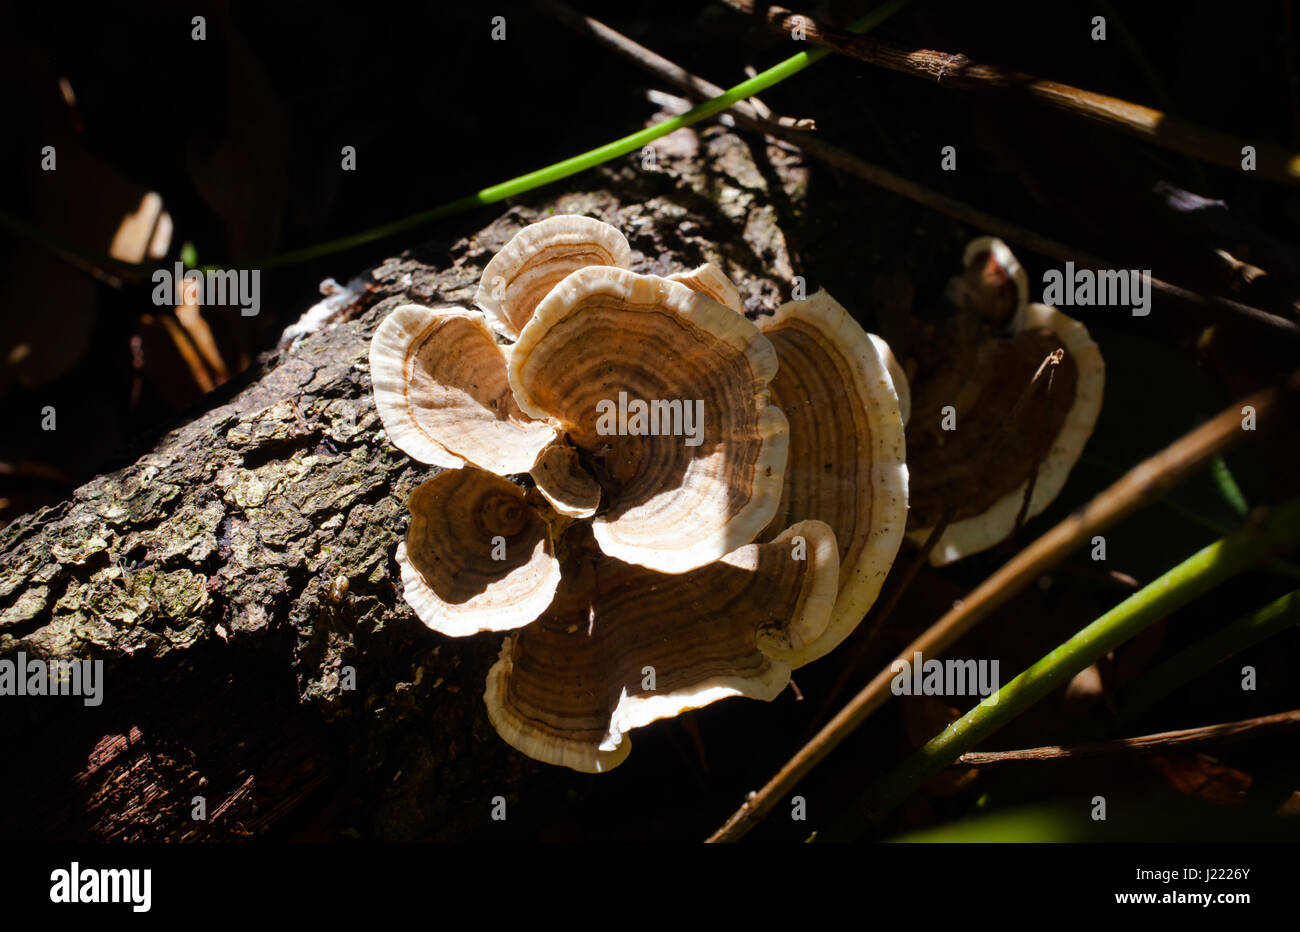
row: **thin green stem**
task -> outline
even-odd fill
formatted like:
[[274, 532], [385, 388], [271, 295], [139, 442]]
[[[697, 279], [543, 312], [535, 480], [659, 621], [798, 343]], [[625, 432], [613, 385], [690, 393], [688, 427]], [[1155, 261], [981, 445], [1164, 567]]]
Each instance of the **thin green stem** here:
[[1245, 517], [1249, 511], [1249, 505], [1240, 487], [1236, 481], [1224, 458], [1220, 455], [1215, 457], [1210, 464], [1211, 474], [1222, 497], [1229, 506], [1241, 517]]
[[144, 263], [130, 263], [82, 246], [29, 222], [5, 209], [0, 207], [0, 227], [7, 228], [15, 234], [38, 244], [70, 264], [77, 266], [101, 279], [106, 279], [116, 287], [118, 277], [130, 280], [136, 277], [144, 277], [140, 274], [145, 267]]
[[1250, 523], [1229, 536], [1207, 546], [1113, 608], [982, 701], [877, 784], [870, 795], [869, 815], [876, 818], [890, 811], [904, 798], [1010, 721], [1111, 650], [1230, 577], [1246, 569], [1280, 549], [1300, 542], [1300, 498], [1272, 510], [1262, 524]]
[[[679, 115], [642, 130], [575, 156], [430, 209], [362, 232], [278, 255], [255, 264], [262, 268], [272, 268], [309, 260], [356, 247], [484, 205], [498, 202], [555, 182], [640, 149], [659, 138], [713, 116], [740, 101], [757, 94], [796, 74], [830, 54], [830, 49], [817, 48], [797, 54]], [[889, 0], [853, 23], [848, 29], [856, 33], [865, 33], [907, 5], [910, 0]]]
[[[1174, 493], [1170, 492], [1157, 497], [1156, 502], [1192, 523], [1212, 532], [1225, 536], [1233, 532], [1234, 528], [1202, 516], [1173, 497]], [[1300, 567], [1294, 563], [1277, 557], [1270, 557], [1263, 561], [1262, 566], [1271, 572], [1290, 579], [1300, 580]], [[1105, 461], [1093, 457], [1081, 456], [1080, 463], [1115, 476], [1123, 475], [1124, 471], [1117, 468]]]
[[[416, 214], [401, 218], [360, 232], [248, 263], [251, 268], [271, 269], [299, 263], [355, 248], [408, 230], [516, 196], [563, 179], [639, 149], [661, 137], [705, 119], [788, 78], [829, 55], [830, 49], [816, 48], [791, 57], [678, 116], [583, 153]], [[126, 273], [144, 269], [146, 264], [124, 262], [61, 240], [0, 209], [0, 223], [62, 255], [74, 257], [87, 264]], [[868, 32], [907, 5], [911, 0], [889, 0], [851, 24], [848, 30], [859, 34]]]
[[[1178, 501], [1171, 492], [1155, 498], [1155, 502], [1192, 523], [1222, 536], [1229, 534], [1233, 531], [1232, 527], [1204, 517]], [[1079, 464], [1093, 468], [1113, 478], [1124, 475], [1126, 471], [1115, 466], [1111, 463], [1086, 454], [1080, 457]]]
[[1058, 843], [1082, 841], [1086, 839], [1088, 825], [1062, 807], [1035, 806], [1012, 810], [996, 812], [916, 831], [891, 839], [895, 843]]
[[1300, 623], [1300, 588], [1240, 618], [1180, 651], [1140, 677], [1126, 692], [1116, 724], [1121, 725], [1130, 721], [1160, 700], [1194, 678], [1234, 655], [1273, 635]]

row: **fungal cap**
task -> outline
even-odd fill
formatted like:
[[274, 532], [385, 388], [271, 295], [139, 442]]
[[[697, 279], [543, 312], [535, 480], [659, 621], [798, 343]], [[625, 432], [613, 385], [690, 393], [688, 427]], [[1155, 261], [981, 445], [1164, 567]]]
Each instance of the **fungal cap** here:
[[[1105, 382], [1105, 366], [1100, 351], [1083, 324], [1053, 307], [1041, 304], [1028, 304], [1018, 318], [1017, 332], [1029, 332], [1037, 329], [1049, 331], [1060, 343], [1075, 370], [1074, 396], [1046, 456], [1039, 461], [1031, 495], [1024, 516], [1026, 520], [1042, 512], [1059, 494], [1093, 430], [1100, 412]], [[942, 566], [1000, 543], [1014, 531], [1031, 480], [1027, 479], [1010, 492], [1001, 496], [982, 512], [950, 523], [931, 551], [929, 561], [932, 565]], [[917, 545], [925, 543], [933, 527], [910, 529], [907, 537]]]
[[555, 557], [547, 525], [525, 502], [523, 492], [510, 482], [474, 467], [444, 471], [416, 487], [409, 497], [410, 527], [396, 554], [404, 586], [404, 598], [426, 626], [446, 636], [461, 637], [481, 632], [510, 630], [531, 623], [550, 605], [560, 580], [560, 565]]
[[554, 426], [525, 415], [513, 401], [507, 375], [507, 350], [496, 343], [481, 314], [460, 308], [433, 309], [413, 304], [398, 307], [380, 325], [371, 341], [370, 360], [376, 406], [391, 443], [419, 461], [452, 468], [468, 461], [498, 475], [528, 472], [542, 449], [556, 437]]
[[631, 260], [630, 246], [620, 230], [593, 218], [576, 215], [559, 215], [525, 226], [489, 261], [482, 274], [474, 301], [486, 314], [493, 328], [507, 337], [516, 338], [530, 319], [536, 307], [556, 284], [573, 271], [588, 266], [614, 266], [627, 269]]
[[[489, 717], [502, 739], [531, 758], [589, 773], [608, 771], [623, 761], [631, 749], [628, 731], [734, 695], [771, 701], [787, 686], [792, 666], [784, 656], [792, 643], [817, 634], [827, 623], [837, 587], [838, 562], [832, 530], [822, 522], [806, 521], [792, 527], [771, 543], [746, 545], [713, 564], [682, 574], [666, 575], [608, 558], [597, 558], [599, 570], [567, 574], [554, 606], [536, 623], [508, 637], [487, 679], [485, 699]], [[805, 560], [793, 559], [796, 537], [804, 541]]]
[[588, 267], [568, 275], [538, 306], [510, 355], [509, 376], [520, 409], [558, 424], [604, 475], [595, 477], [609, 494], [593, 524], [596, 538], [606, 555], [673, 574], [700, 567], [751, 541], [770, 522], [779, 501], [786, 458], [786, 419], [768, 400], [768, 384], [778, 365], [772, 346], [748, 319], [677, 282], [611, 267]]
[[1021, 325], [1020, 319], [1030, 297], [1027, 274], [1011, 250], [1002, 240], [992, 237], [980, 237], [970, 242], [963, 253], [964, 273], [951, 279], [948, 288], [948, 297], [955, 305], [972, 308], [999, 327], [1010, 325], [1018, 330]]
[[680, 282], [692, 290], [706, 295], [714, 300], [738, 313], [743, 313], [743, 307], [738, 290], [722, 269], [713, 263], [705, 263], [692, 271], [674, 273], [666, 276], [671, 280]]
[[594, 515], [600, 503], [601, 489], [598, 482], [582, 467], [577, 449], [569, 444], [558, 441], [543, 449], [530, 472], [538, 490], [559, 514], [573, 518], [586, 518]]
[[789, 455], [781, 503], [768, 533], [798, 519], [819, 519], [834, 529], [840, 563], [837, 602], [823, 635], [795, 649], [790, 660], [796, 668], [827, 654], [854, 630], [877, 597], [902, 542], [907, 515], [908, 485], [903, 424], [898, 387], [888, 365], [892, 356], [883, 340], [865, 332], [849, 312], [822, 289], [804, 300], [788, 302], [759, 324], [780, 358], [780, 368], [772, 384], [772, 397], [789, 419]]

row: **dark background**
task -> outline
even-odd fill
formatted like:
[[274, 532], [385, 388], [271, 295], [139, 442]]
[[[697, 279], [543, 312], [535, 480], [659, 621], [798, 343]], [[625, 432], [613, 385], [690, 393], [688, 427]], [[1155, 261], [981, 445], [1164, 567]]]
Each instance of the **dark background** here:
[[[190, 242], [200, 262], [257, 268], [261, 259], [401, 218], [639, 130], [655, 111], [644, 90], [664, 85], [527, 4], [170, 3], [0, 5], [0, 166], [0, 209], [102, 254], [118, 221], [145, 190], [159, 192], [176, 227], [166, 265]], [[816, 119], [821, 135], [879, 165], [1060, 240], [1193, 288], [1206, 285], [1201, 242], [1156, 204], [1151, 187], [1160, 180], [1227, 202], [1232, 218], [1284, 244], [1295, 243], [1300, 202], [1294, 189], [1186, 158], [1036, 107], [988, 100], [834, 56], [761, 96], [778, 113]], [[163, 337], [148, 283], [112, 287], [63, 262], [11, 224], [0, 228], [0, 394], [7, 417], [0, 441], [0, 522], [64, 498], [88, 477], [138, 454], [151, 437], [211, 405]], [[1089, 2], [971, 4], [916, 1], [874, 34], [901, 44], [945, 50], [1153, 106], [1248, 140], [1300, 148], [1296, 31], [1291, 3], [1123, 3], [1116, 12]], [[637, 752], [621, 770], [582, 785], [570, 810], [512, 817], [506, 835], [554, 839], [698, 838], [714, 828], [800, 744], [839, 670], [834, 659], [799, 672], [803, 703], [788, 692], [771, 704], [727, 702], [636, 733]], [[1027, 529], [1034, 536], [1139, 460], [1294, 362], [1295, 345], [1226, 323], [1208, 351], [1201, 343], [1206, 320], [1159, 303], [1149, 322], [1081, 314], [1108, 359], [1107, 398], [1098, 431], [1059, 502]], [[881, 280], [905, 276], [920, 307], [936, 302], [973, 229], [813, 162], [806, 202], [787, 230], [812, 286], [824, 285], [873, 329], [873, 298]], [[1275, 810], [1300, 786], [1294, 744], [1280, 738], [1236, 747], [1211, 770], [1194, 755], [1164, 764], [1067, 765], [983, 784], [994, 802], [1081, 805], [1104, 780], [1130, 812], [1170, 810], [1165, 822], [1205, 834]], [[719, 3], [657, 2], [575, 5], [724, 88], [800, 49]], [[386, 257], [448, 231], [477, 229], [506, 207], [498, 205], [370, 245], [263, 273], [260, 317], [218, 307], [205, 312], [232, 381], [318, 298], [322, 278], [345, 282]], [[1077, 558], [982, 627], [968, 655], [1002, 655], [1004, 679], [1127, 594]], [[1292, 630], [1185, 689], [1134, 725], [1137, 734], [1295, 708], [1300, 637]], [[1203, 476], [1127, 523], [1111, 544], [1111, 564], [1143, 584], [1233, 523], [1233, 515]], [[808, 781], [806, 796], [832, 808], [942, 724], [947, 710], [912, 703], [878, 715]], [[841, 702], [886, 658], [1010, 555], [1005, 547], [917, 579]], [[1176, 647], [1291, 588], [1284, 579], [1256, 572], [1239, 578], [1125, 649], [1131, 666]], [[1228, 459], [1252, 502], [1276, 500], [1294, 484], [1294, 444], [1245, 447]], [[957, 777], [915, 799], [881, 835], [970, 815], [976, 801]], [[1104, 716], [1105, 696], [1083, 710], [1058, 695], [998, 736], [999, 747], [1043, 743], [1080, 712]], [[848, 22], [862, 7], [841, 2], [807, 8], [820, 19]], [[1261, 669], [1260, 693], [1242, 694], [1234, 670], [1249, 662]], [[808, 826], [774, 818], [763, 835], [801, 841]], [[1033, 282], [1055, 262], [1018, 249]], [[57, 144], [59, 172], [39, 171], [40, 148]], [[956, 145], [960, 171], [940, 172], [938, 151]], [[1090, 19], [1108, 14], [1108, 41], [1090, 40]], [[340, 172], [341, 146], [357, 147], [357, 171]], [[191, 41], [191, 16], [207, 16], [207, 41]], [[507, 17], [507, 41], [490, 40], [492, 15]], [[41, 430], [41, 410], [56, 407], [58, 431]], [[60, 77], [74, 90], [75, 107], [59, 91]]]

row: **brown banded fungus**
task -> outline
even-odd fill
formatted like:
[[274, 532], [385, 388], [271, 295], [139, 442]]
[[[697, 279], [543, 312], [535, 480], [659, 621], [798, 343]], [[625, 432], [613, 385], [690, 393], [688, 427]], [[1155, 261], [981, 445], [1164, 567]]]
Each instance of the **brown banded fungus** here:
[[446, 635], [460, 637], [484, 631], [510, 630], [532, 622], [550, 605], [561, 575], [546, 522], [527, 504], [523, 491], [513, 483], [471, 466], [460, 469], [447, 469], [415, 488], [409, 498], [410, 522], [405, 541], [399, 544], [395, 557], [401, 570], [405, 598], [428, 627]]
[[575, 518], [589, 518], [595, 514], [601, 499], [601, 486], [582, 464], [582, 458], [577, 448], [567, 443], [553, 443], [542, 451], [530, 471], [532, 477], [538, 489], [556, 511], [562, 515]]
[[715, 301], [739, 313], [743, 313], [743, 308], [739, 293], [735, 286], [722, 270], [714, 263], [706, 263], [691, 271], [674, 273], [666, 277], [671, 280], [680, 282], [692, 290], [706, 295]]
[[531, 224], [519, 232], [485, 267], [475, 299], [494, 329], [511, 339], [517, 338], [538, 305], [558, 282], [574, 271], [590, 266], [613, 266], [626, 269], [630, 264], [631, 253], [626, 237], [615, 228], [593, 218], [571, 215], [559, 215]]
[[[606, 771], [627, 756], [629, 730], [732, 695], [771, 700], [784, 688], [794, 667], [823, 655], [847, 636], [874, 599], [903, 532], [907, 493], [900, 410], [887, 348], [867, 335], [828, 295], [789, 305], [760, 327], [744, 316], [737, 290], [716, 265], [666, 277], [630, 272], [630, 251], [621, 233], [591, 218], [555, 217], [524, 229], [486, 266], [476, 301], [485, 312], [401, 306], [377, 329], [370, 354], [377, 406], [391, 442], [419, 460], [445, 468], [410, 495], [411, 530], [398, 551], [406, 599], [426, 625], [448, 636], [511, 630], [484, 694], [492, 723], [505, 740], [533, 758], [586, 771]], [[525, 473], [537, 489], [526, 491], [504, 477]]]
[[[554, 604], [539, 621], [506, 638], [498, 661], [489, 673], [485, 698], [490, 719], [503, 739], [531, 758], [586, 772], [601, 772], [620, 764], [630, 750], [627, 731], [734, 695], [770, 701], [785, 688], [790, 678], [792, 645], [816, 636], [826, 623], [835, 596], [838, 564], [832, 531], [821, 522], [801, 522], [767, 544], [749, 544], [704, 567], [681, 574], [663, 574], [601, 555], [596, 546], [576, 546], [566, 561], [564, 579]], [[806, 559], [790, 559], [796, 536], [806, 543]]]
[[507, 351], [496, 343], [481, 314], [458, 308], [432, 309], [416, 305], [398, 307], [380, 325], [371, 343], [370, 358], [376, 405], [390, 441], [419, 461], [454, 468], [468, 461], [498, 475], [527, 472], [556, 434], [553, 426], [525, 415], [515, 402], [507, 379]]
[[940, 566], [995, 545], [1010, 535], [1019, 523], [1041, 512], [1057, 496], [1092, 431], [1099, 413], [1104, 385], [1104, 362], [1084, 326], [1055, 308], [1027, 302], [1027, 278], [1012, 253], [999, 239], [981, 238], [966, 248], [964, 272], [950, 280], [947, 296], [955, 311], [943, 320], [927, 324], [910, 340], [916, 374], [911, 383], [912, 405], [907, 442], [912, 481], [908, 539], [921, 545], [941, 521], [947, 525], [930, 553], [930, 563]]
[[681, 572], [704, 565], [749, 542], [770, 522], [779, 501], [786, 456], [786, 421], [780, 410], [768, 404], [768, 384], [778, 365], [772, 346], [746, 318], [677, 282], [610, 267], [589, 267], [570, 274], [541, 301], [510, 354], [510, 380], [519, 408], [534, 417], [552, 419], [597, 465], [595, 478], [602, 481], [602, 509], [592, 521], [595, 537], [606, 554], [664, 572]]
[[808, 298], [783, 304], [771, 318], [760, 320], [761, 329], [776, 349], [780, 366], [771, 388], [773, 402], [784, 411], [790, 425], [789, 454], [781, 502], [767, 534], [775, 534], [793, 521], [810, 518], [824, 521], [834, 529], [840, 557], [839, 591], [831, 621], [823, 636], [795, 652], [795, 667], [824, 656], [852, 632], [874, 602], [902, 542], [908, 507], [908, 476], [900, 400], [890, 368], [892, 357], [883, 341], [865, 332], [842, 306], [823, 290]]

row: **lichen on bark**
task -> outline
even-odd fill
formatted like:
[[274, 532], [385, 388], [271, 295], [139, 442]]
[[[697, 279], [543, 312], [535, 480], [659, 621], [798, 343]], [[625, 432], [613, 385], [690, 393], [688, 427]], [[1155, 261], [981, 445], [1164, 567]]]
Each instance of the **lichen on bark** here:
[[[624, 231], [633, 247], [633, 270], [665, 274], [713, 260], [733, 277], [750, 313], [773, 310], [784, 298], [793, 270], [777, 208], [804, 191], [803, 168], [791, 154], [769, 147], [761, 167], [737, 136], [717, 126], [663, 140], [654, 172], [626, 164], [581, 176], [568, 192], [511, 206], [484, 229], [418, 247], [369, 271], [366, 290], [326, 327], [265, 356], [239, 393], [160, 439], [131, 465], [79, 487], [70, 500], [17, 520], [0, 532], [0, 656], [104, 660], [105, 702], [93, 709], [69, 697], [1, 698], [0, 737], [10, 749], [48, 733], [58, 748], [0, 776], [0, 838], [161, 839], [354, 836], [383, 839], [492, 837], [491, 800], [495, 796], [550, 812], [586, 792], [592, 778], [532, 763], [498, 740], [481, 707], [484, 678], [499, 649], [500, 635], [451, 640], [424, 629], [402, 600], [393, 552], [406, 527], [406, 497], [437, 469], [417, 464], [387, 444], [371, 398], [367, 344], [378, 322], [400, 302], [469, 306], [483, 265], [521, 226], [553, 213], [590, 213]], [[193, 819], [194, 798], [202, 796], [209, 818]]]

